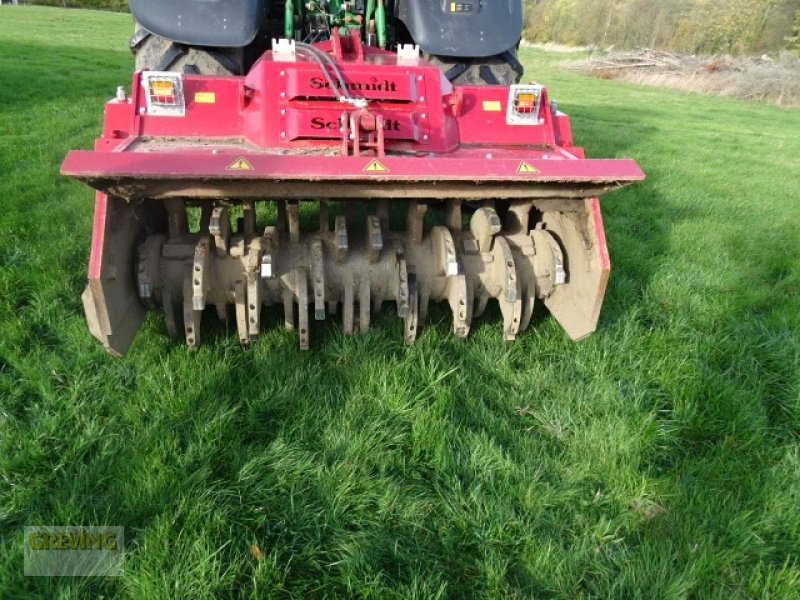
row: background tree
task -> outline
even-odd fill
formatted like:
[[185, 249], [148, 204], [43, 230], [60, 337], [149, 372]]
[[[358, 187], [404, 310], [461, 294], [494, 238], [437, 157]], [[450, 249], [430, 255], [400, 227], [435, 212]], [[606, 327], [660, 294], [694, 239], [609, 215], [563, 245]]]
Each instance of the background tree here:
[[722, 52], [734, 54], [759, 53], [781, 50], [796, 41], [796, 15], [800, 9], [800, 0], [526, 0], [526, 17], [525, 38], [533, 41], [620, 48], [647, 47], [670, 49], [692, 53], [715, 53]]

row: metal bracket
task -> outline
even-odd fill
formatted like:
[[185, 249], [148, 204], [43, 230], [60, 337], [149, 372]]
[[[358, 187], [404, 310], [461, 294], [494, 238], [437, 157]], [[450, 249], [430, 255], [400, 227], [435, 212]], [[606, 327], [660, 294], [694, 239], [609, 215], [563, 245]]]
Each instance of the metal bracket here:
[[397, 53], [398, 63], [403, 64], [415, 63], [419, 61], [420, 55], [420, 46], [413, 44], [399, 44], [396, 51]]
[[294, 62], [296, 59], [296, 45], [294, 40], [286, 39], [283, 38], [279, 39], [272, 38], [272, 51], [274, 60], [282, 62]]

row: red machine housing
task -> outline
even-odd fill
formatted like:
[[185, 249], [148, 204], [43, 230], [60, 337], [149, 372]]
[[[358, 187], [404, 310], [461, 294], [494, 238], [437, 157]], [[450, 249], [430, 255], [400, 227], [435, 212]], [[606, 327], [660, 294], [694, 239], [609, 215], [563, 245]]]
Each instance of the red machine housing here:
[[[112, 351], [125, 352], [144, 312], [136, 306], [135, 293], [112, 278], [104, 268], [109, 262], [130, 270], [130, 261], [113, 254], [130, 251], [134, 240], [109, 245], [109, 196], [122, 201], [184, 199], [328, 199], [501, 200], [586, 201], [595, 232], [602, 284], [593, 291], [588, 330], [593, 330], [610, 267], [596, 195], [643, 178], [640, 168], [630, 159], [585, 159], [582, 149], [573, 145], [568, 116], [553, 107], [543, 87], [538, 98], [538, 118], [532, 125], [508, 123], [509, 88], [500, 86], [452, 86], [437, 68], [421, 60], [361, 45], [357, 33], [315, 45], [335, 61], [347, 89], [334, 90], [319, 63], [305, 53], [266, 52], [244, 77], [181, 75], [186, 112], [181, 116], [149, 115], [141, 72], [134, 73], [130, 97], [111, 100], [106, 104], [103, 132], [92, 151], [70, 151], [61, 171], [98, 189], [89, 274], [92, 309], [100, 315], [91, 323], [93, 331]], [[587, 325], [569, 333], [576, 338], [586, 334]], [[340, 102], [343, 93], [360, 102]]]

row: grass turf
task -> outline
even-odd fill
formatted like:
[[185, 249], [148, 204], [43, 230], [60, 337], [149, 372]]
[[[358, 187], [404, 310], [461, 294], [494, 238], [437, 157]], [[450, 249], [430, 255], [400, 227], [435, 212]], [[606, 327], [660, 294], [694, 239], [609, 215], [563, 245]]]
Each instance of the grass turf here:
[[[162, 316], [150, 315], [127, 359], [111, 359], [85, 330], [79, 298], [84, 284], [92, 210], [91, 191], [58, 175], [59, 163], [69, 148], [88, 148], [99, 130], [104, 100], [130, 78], [129, 17], [117, 14], [0, 6], [0, 510], [0, 597], [292, 597], [791, 598], [800, 597], [800, 282], [797, 277], [800, 242], [800, 111], [582, 78], [558, 70], [558, 56], [524, 49], [528, 76], [543, 81], [573, 119], [574, 135], [593, 157], [635, 156], [649, 180], [604, 198], [604, 212], [614, 268], [598, 332], [583, 343], [571, 343], [546, 315], [513, 345], [503, 344], [497, 311], [480, 320], [466, 343], [452, 338], [446, 310], [435, 311], [415, 346], [403, 346], [399, 321], [385, 310], [366, 337], [345, 337], [336, 323], [313, 330], [311, 352], [302, 353], [271, 310], [265, 335], [248, 350], [223, 331], [195, 353], [166, 338]], [[124, 525], [128, 548], [125, 576], [118, 579], [37, 579], [23, 577], [23, 525]]]

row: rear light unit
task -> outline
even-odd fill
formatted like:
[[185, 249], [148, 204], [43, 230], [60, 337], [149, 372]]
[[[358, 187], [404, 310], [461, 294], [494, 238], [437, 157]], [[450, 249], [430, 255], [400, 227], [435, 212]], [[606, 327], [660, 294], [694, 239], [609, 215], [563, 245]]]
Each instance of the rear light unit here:
[[542, 91], [542, 86], [537, 84], [519, 84], [510, 86], [509, 91], [509, 97], [506, 115], [506, 122], [510, 125], [531, 125], [538, 124], [539, 120], [539, 113], [541, 105]]
[[181, 75], [173, 72], [143, 71], [142, 76], [142, 85], [145, 91], [148, 116], [185, 116], [185, 103]]

